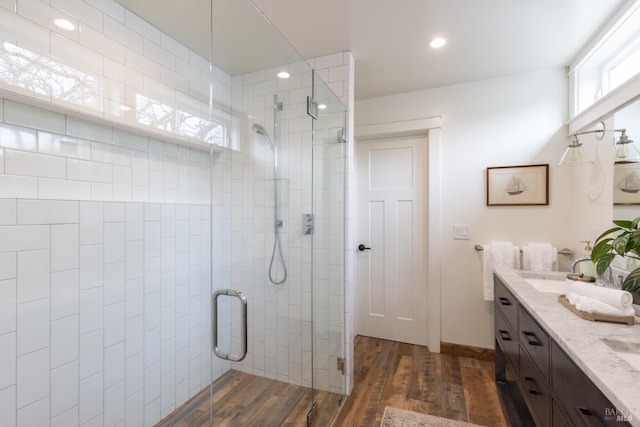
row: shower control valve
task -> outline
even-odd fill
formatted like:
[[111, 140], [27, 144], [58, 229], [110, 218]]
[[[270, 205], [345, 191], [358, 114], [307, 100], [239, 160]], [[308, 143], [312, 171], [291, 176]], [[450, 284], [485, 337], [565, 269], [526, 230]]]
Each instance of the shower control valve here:
[[309, 213], [305, 214], [303, 214], [303, 235], [313, 235], [314, 233], [314, 218], [313, 214]]

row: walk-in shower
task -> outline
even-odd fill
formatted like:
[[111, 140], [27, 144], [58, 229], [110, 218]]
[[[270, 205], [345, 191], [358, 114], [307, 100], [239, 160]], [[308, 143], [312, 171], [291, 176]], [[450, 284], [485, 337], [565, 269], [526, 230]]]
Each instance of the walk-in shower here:
[[[283, 254], [280, 238], [280, 232], [283, 226], [283, 221], [280, 214], [279, 179], [278, 148], [279, 150], [279, 114], [283, 108], [283, 103], [278, 100], [278, 96], [276, 93], [273, 98], [274, 124], [274, 139], [272, 140], [263, 125], [257, 123], [253, 123], [252, 130], [263, 137], [269, 144], [273, 154], [274, 212], [274, 220], [273, 224], [274, 232], [274, 242], [270, 262], [268, 273], [269, 280], [276, 285], [281, 285], [287, 280], [287, 269]], [[282, 278], [276, 278], [274, 270], [276, 263], [282, 267]], [[279, 262], [275, 259], [279, 256]]]
[[[89, 40], [63, 36], [54, 55], [29, 38], [30, 34], [62, 34], [44, 20], [28, 19], [43, 7], [41, 0], [21, 0], [22, 8], [0, 8], [8, 42], [0, 45], [0, 59], [9, 65], [0, 78], [3, 93], [0, 98], [0, 182], [7, 183], [0, 192], [0, 384], [0, 416], [3, 426], [136, 426], [305, 425], [305, 417], [318, 427], [328, 426], [349, 384], [352, 362], [345, 332], [345, 283], [348, 271], [345, 232], [347, 162], [352, 144], [335, 143], [336, 132], [345, 126], [346, 108], [321, 79], [313, 79], [312, 63], [301, 59], [249, 0], [206, 0], [180, 28], [197, 27], [198, 44], [186, 46], [170, 31], [179, 15], [169, 12], [167, 25], [155, 20], [155, 9], [142, 0], [101, 0], [93, 3], [89, 15], [80, 1], [46, 3], [47, 16], [66, 16], [85, 28], [114, 19], [123, 24], [92, 32]], [[351, 56], [339, 52], [316, 63], [342, 79], [342, 88], [352, 87], [344, 68], [353, 64]], [[307, 113], [308, 96], [327, 106], [313, 120]], [[306, 214], [315, 219], [313, 233], [306, 233]], [[285, 80], [276, 75], [285, 68], [291, 75]]]

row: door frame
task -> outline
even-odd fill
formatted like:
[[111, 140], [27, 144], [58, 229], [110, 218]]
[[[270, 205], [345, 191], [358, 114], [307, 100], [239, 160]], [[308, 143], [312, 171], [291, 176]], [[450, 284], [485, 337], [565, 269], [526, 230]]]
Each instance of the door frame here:
[[[428, 336], [427, 341], [430, 352], [440, 353], [441, 325], [441, 306], [440, 302], [441, 294], [441, 258], [439, 250], [433, 250], [441, 247], [441, 155], [442, 148], [441, 139], [441, 116], [403, 121], [382, 123], [373, 125], [355, 126], [355, 141], [406, 136], [426, 136], [427, 140], [428, 172], [427, 178], [428, 200], [426, 204], [427, 212], [427, 230], [428, 237], [426, 241], [427, 289], [427, 316]], [[352, 311], [351, 320], [356, 327], [357, 315]], [[356, 277], [354, 283], [358, 283]]]

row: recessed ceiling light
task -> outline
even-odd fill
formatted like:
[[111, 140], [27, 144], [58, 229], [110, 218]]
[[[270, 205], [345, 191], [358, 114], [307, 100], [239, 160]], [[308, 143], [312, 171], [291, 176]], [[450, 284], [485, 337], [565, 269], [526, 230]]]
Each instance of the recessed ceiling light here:
[[429, 44], [431, 48], [439, 48], [443, 47], [446, 43], [446, 39], [442, 37], [437, 37], [433, 39], [432, 39]]
[[70, 21], [66, 19], [60, 18], [54, 20], [55, 25], [64, 30], [68, 31], [72, 31], [76, 28], [74, 24]]
[[282, 71], [278, 73], [277, 76], [282, 79], [286, 79], [290, 77], [290, 75], [289, 73], [285, 71]]
[[325, 104], [319, 104], [318, 107], [318, 109], [323, 110], [327, 108], [327, 105]]

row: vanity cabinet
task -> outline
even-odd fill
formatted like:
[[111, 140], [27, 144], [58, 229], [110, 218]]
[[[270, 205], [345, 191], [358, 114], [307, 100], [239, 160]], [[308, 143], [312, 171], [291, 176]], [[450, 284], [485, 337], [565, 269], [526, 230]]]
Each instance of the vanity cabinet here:
[[557, 399], [562, 402], [568, 416], [576, 426], [624, 425], [624, 423], [616, 420], [615, 407], [586, 376], [582, 371], [556, 343], [552, 341], [551, 356], [554, 362], [552, 366], [552, 385]]
[[549, 426], [551, 418], [551, 398], [548, 383], [540, 372], [534, 360], [525, 351], [521, 351], [519, 361], [520, 365], [519, 370], [518, 385], [523, 398], [529, 409], [530, 413], [537, 426]]
[[495, 276], [494, 282], [495, 302], [495, 322], [496, 382], [505, 412], [511, 426], [525, 426], [534, 425], [544, 427], [625, 426], [630, 424], [616, 419], [614, 406], [550, 336], [499, 278]]
[[533, 360], [536, 367], [542, 375], [541, 379], [548, 382], [549, 376], [550, 339], [548, 335], [524, 308], [520, 306], [518, 310], [518, 334], [521, 347]]

